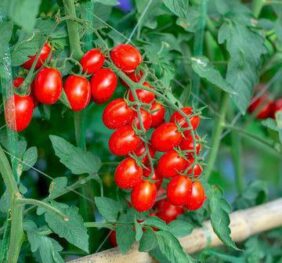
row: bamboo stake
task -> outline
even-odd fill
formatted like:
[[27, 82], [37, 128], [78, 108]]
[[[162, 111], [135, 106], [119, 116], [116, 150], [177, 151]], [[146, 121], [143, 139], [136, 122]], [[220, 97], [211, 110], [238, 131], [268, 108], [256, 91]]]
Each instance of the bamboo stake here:
[[[280, 198], [271, 202], [244, 210], [240, 210], [233, 213], [230, 216], [231, 223], [230, 224], [232, 238], [236, 243], [244, 240], [255, 234], [259, 233], [282, 226], [282, 198]], [[126, 255], [122, 255], [117, 248], [111, 249], [71, 261], [71, 263], [125, 263], [129, 262], [140, 263], [152, 263], [155, 261], [146, 253], [139, 252], [136, 244]], [[214, 247], [222, 245], [222, 244], [212, 229], [210, 221], [204, 223], [202, 228], [197, 228], [189, 235], [180, 239], [180, 241], [185, 250], [190, 254], [201, 250], [207, 247]]]

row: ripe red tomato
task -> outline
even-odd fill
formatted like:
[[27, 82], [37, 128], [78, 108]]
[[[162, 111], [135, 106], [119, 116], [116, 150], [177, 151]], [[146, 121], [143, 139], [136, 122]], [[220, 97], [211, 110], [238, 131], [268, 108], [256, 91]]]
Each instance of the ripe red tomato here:
[[204, 203], [206, 199], [205, 192], [203, 186], [200, 181], [196, 181], [192, 183], [192, 190], [191, 194], [186, 203], [186, 207], [190, 210], [196, 210], [200, 208]]
[[[142, 162], [145, 163], [148, 161], [148, 157], [147, 153], [145, 156], [146, 149], [145, 144], [142, 142], [141, 142], [138, 148], [133, 152], [136, 156], [141, 157], [142, 157]], [[152, 158], [154, 157], [155, 153], [154, 149], [150, 146], [148, 146], [149, 148], [149, 153]]]
[[20, 87], [24, 81], [25, 79], [22, 77], [16, 77], [13, 81], [13, 86], [16, 88]]
[[115, 129], [120, 128], [126, 125], [131, 123], [135, 115], [135, 112], [129, 107], [124, 99], [118, 98], [109, 103], [104, 110], [103, 115], [103, 121], [106, 127], [110, 129]]
[[174, 123], [168, 122], [169, 123], [164, 123], [162, 124], [153, 131], [151, 138], [152, 147], [156, 150], [158, 151], [165, 152], [171, 150], [180, 144], [183, 138], [182, 139], [182, 134], [179, 132], [177, 127]]
[[68, 76], [65, 82], [64, 89], [69, 102], [71, 107], [73, 111], [79, 111], [85, 108], [89, 104], [91, 95], [91, 90], [89, 81], [84, 77], [75, 75], [71, 75], [69, 76]]
[[[151, 103], [155, 98], [155, 94], [152, 92], [147, 90], [141, 89], [136, 89], [136, 94], [139, 100], [140, 101], [144, 103]], [[135, 100], [131, 91], [129, 93], [129, 100], [131, 101], [135, 101]], [[143, 86], [149, 87], [147, 88], [152, 88], [150, 84], [144, 81]]]
[[114, 178], [115, 182], [119, 188], [124, 189], [130, 189], [142, 181], [143, 172], [142, 168], [138, 165], [134, 159], [129, 157], [120, 162], [115, 171]]
[[192, 169], [189, 170], [188, 173], [191, 174], [196, 178], [200, 176], [202, 174], [203, 170], [202, 166], [199, 164], [195, 164]]
[[[153, 180], [156, 185], [157, 189], [161, 186], [163, 178], [160, 175], [157, 170], [158, 169], [154, 169], [151, 179]], [[151, 173], [151, 169], [149, 168], [145, 169], [143, 171], [145, 177], [150, 177]]]
[[92, 97], [95, 103], [100, 104], [105, 102], [111, 98], [114, 93], [118, 83], [118, 79], [115, 73], [110, 69], [106, 68], [102, 68], [95, 73], [96, 74], [92, 76], [91, 81], [91, 85]]
[[[143, 124], [144, 129], [146, 130], [150, 129], [152, 123], [152, 119], [151, 114], [147, 111], [141, 108], [140, 110], [141, 116], [141, 120]], [[138, 129], [141, 129], [141, 125], [139, 119], [138, 114], [139, 113], [135, 112], [135, 116], [132, 122], [132, 125]]]
[[82, 58], [81, 57], [80, 63], [84, 72], [88, 74], [93, 74], [97, 72], [103, 66], [105, 59], [104, 55], [103, 54], [100, 49], [97, 48], [93, 48], [85, 53]]
[[190, 178], [185, 176], [184, 176], [179, 175], [172, 178], [167, 187], [167, 197], [170, 202], [175, 205], [185, 205], [191, 194], [192, 190], [192, 182]]
[[[181, 150], [187, 151], [189, 153], [194, 153], [194, 142], [193, 138], [191, 134], [189, 134], [185, 136], [185, 137], [182, 141], [180, 145]], [[196, 153], [198, 156], [200, 152], [202, 147], [201, 148], [201, 144], [198, 142], [197, 141], [195, 146], [196, 150]], [[198, 135], [195, 135], [196, 139], [198, 140], [200, 139]]]
[[5, 118], [7, 126], [12, 130], [19, 132], [22, 131], [27, 128], [31, 121], [34, 107], [33, 99], [29, 96], [22, 96], [15, 94], [9, 98], [6, 102], [5, 107]]
[[180, 206], [176, 206], [172, 204], [167, 200], [164, 199], [157, 202], [156, 207], [156, 216], [163, 220], [168, 224], [172, 221], [174, 220], [180, 215], [184, 213], [184, 209]]
[[271, 114], [274, 119], [275, 117], [276, 112], [281, 111], [282, 111], [282, 98], [275, 100], [272, 104], [272, 114]]
[[179, 153], [174, 150], [170, 150], [161, 156], [161, 158], [159, 159], [157, 167], [158, 171], [162, 177], [167, 178], [173, 177], [177, 175], [182, 172], [188, 167], [189, 163], [185, 158], [179, 155]]
[[111, 230], [109, 237], [109, 241], [112, 246], [113, 247], [117, 247], [116, 232], [117, 231]]
[[109, 140], [109, 148], [112, 153], [112, 154], [120, 156], [127, 155], [131, 152], [133, 152], [137, 149], [141, 142], [141, 140], [135, 133], [131, 126], [125, 126], [116, 130], [111, 136]]
[[61, 74], [57, 69], [53, 68], [42, 68], [36, 76], [35, 80], [34, 81], [34, 94], [37, 100], [42, 103], [45, 104], [53, 104], [57, 102], [61, 94], [62, 90], [62, 78]]
[[[181, 109], [187, 116], [190, 120], [191, 125], [194, 131], [195, 130], [198, 128], [198, 127], [200, 123], [200, 117], [196, 115], [191, 117], [189, 117], [192, 114], [193, 114], [193, 110], [192, 107], [185, 107]], [[187, 123], [185, 118], [178, 112], [174, 112], [171, 117], [170, 120], [170, 122], [177, 122], [181, 127], [185, 128], [189, 128], [189, 124]], [[185, 132], [185, 135], [190, 133], [189, 132], [188, 130], [186, 134]]]
[[143, 212], [148, 210], [152, 208], [155, 202], [157, 193], [157, 188], [155, 184], [148, 181], [141, 181], [143, 182], [137, 184], [133, 189], [131, 193], [131, 202], [133, 207], [139, 212]]
[[[141, 71], [135, 72], [127, 73], [127, 75], [132, 81], [136, 82], [136, 83], [140, 81], [144, 73], [140, 70]], [[122, 80], [121, 79], [121, 83], [124, 87], [128, 88], [130, 86], [127, 83]]]
[[248, 109], [249, 114], [250, 113], [254, 113], [256, 118], [261, 119], [265, 119], [271, 116], [272, 106], [272, 102], [268, 96], [266, 94], [254, 99], [253, 99]]
[[129, 44], [120, 44], [113, 48], [110, 54], [112, 60], [115, 65], [123, 71], [129, 73], [133, 72], [139, 65], [142, 61], [142, 57], [138, 49], [137, 49], [133, 46]]
[[154, 128], [158, 127], [160, 125], [164, 122], [165, 112], [166, 111], [164, 106], [160, 103], [156, 101], [154, 101], [151, 106], [151, 109], [152, 123], [151, 127]]
[[[35, 67], [35, 69], [39, 69], [42, 66], [49, 56], [51, 52], [51, 46], [47, 43], [45, 43], [42, 49], [41, 49], [39, 57]], [[31, 69], [32, 66], [36, 58], [36, 55], [31, 55], [33, 56], [29, 56], [29, 58], [22, 66], [26, 69]]]

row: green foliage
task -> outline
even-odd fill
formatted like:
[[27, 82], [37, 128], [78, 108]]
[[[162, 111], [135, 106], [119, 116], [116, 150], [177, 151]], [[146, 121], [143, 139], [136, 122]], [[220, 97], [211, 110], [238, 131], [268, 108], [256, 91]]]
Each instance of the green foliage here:
[[35, 147], [31, 147], [27, 149], [23, 155], [23, 160], [22, 158], [23, 164], [23, 171], [27, 171], [28, 170], [32, 167], [33, 167], [36, 162], [38, 158], [37, 148]]
[[99, 212], [106, 220], [111, 222], [115, 222], [119, 213], [122, 209], [121, 203], [109, 198], [103, 197], [95, 197], [95, 203]]
[[193, 229], [193, 226], [186, 221], [178, 219], [173, 221], [168, 225], [169, 229], [169, 232], [173, 234], [174, 236], [178, 237], [182, 237], [187, 235], [191, 233]]
[[150, 228], [146, 228], [146, 230], [143, 234], [139, 244], [139, 251], [144, 252], [148, 252], [154, 249], [158, 244], [157, 245], [157, 240], [156, 236], [155, 231]]
[[68, 181], [66, 177], [56, 177], [51, 183], [49, 187], [49, 198], [52, 199], [56, 198], [63, 193], [66, 189], [66, 188]]
[[187, 12], [189, 9], [189, 0], [164, 0], [163, 2], [166, 7], [177, 16], [183, 18], [187, 17]]

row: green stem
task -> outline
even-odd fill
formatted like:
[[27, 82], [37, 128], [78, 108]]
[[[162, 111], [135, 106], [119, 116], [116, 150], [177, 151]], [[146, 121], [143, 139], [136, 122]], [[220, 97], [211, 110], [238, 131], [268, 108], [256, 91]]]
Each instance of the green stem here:
[[84, 117], [84, 113], [82, 112], [75, 112], [74, 115], [74, 120], [75, 134], [76, 144], [81, 148], [84, 150], [86, 150], [86, 140], [85, 136]]
[[214, 167], [218, 152], [220, 144], [220, 139], [224, 126], [224, 122], [228, 104], [229, 98], [228, 94], [226, 92], [222, 100], [222, 106], [220, 112], [219, 117], [216, 123], [215, 124], [213, 133], [211, 141], [211, 147], [206, 168], [205, 173], [207, 179], [209, 178]]

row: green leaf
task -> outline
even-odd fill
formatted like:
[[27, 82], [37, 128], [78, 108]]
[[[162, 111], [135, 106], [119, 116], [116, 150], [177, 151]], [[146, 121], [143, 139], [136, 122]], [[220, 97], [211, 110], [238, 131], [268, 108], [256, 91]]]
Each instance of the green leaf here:
[[34, 222], [30, 221], [26, 221], [25, 223], [24, 221], [24, 228], [27, 234], [27, 237], [31, 247], [31, 250], [33, 253], [38, 252], [39, 256], [40, 256], [41, 262], [48, 263], [63, 263], [64, 261], [60, 255], [59, 252], [63, 250], [59, 243], [55, 240], [47, 236], [40, 234], [40, 232]]
[[26, 171], [33, 167], [37, 161], [38, 156], [37, 149], [36, 147], [31, 147], [24, 153], [23, 157], [22, 162], [23, 160], [23, 171]]
[[62, 138], [58, 137], [59, 136], [50, 135], [50, 139], [52, 143], [56, 156], [60, 157], [60, 162], [70, 169], [73, 174], [92, 174], [97, 173], [101, 166], [101, 160], [95, 155], [90, 152], [84, 151], [78, 147], [74, 146]]
[[231, 85], [222, 77], [220, 73], [210, 62], [208, 58], [204, 57], [192, 57], [191, 60], [192, 68], [200, 77], [205, 79], [214, 85], [227, 92], [231, 94], [236, 94]]
[[172, 263], [181, 263], [185, 262], [186, 263], [193, 262], [193, 261], [184, 251], [179, 242], [177, 238], [173, 236], [170, 232], [164, 231], [158, 231], [157, 233], [156, 231], [157, 242], [160, 250], [163, 255]]
[[155, 227], [161, 230], [168, 230], [169, 228], [168, 226], [164, 221], [157, 217], [153, 216], [148, 218], [144, 221], [144, 225], [149, 226]]
[[146, 228], [146, 230], [143, 234], [139, 244], [139, 251], [144, 252], [148, 252], [155, 248], [157, 245], [157, 241], [155, 233], [151, 228]]
[[134, 224], [135, 228], [135, 234], [136, 232], [135, 236], [135, 240], [137, 241], [141, 241], [139, 240], [141, 239], [143, 234], [142, 225], [140, 224], [135, 220]]
[[93, 3], [100, 3], [104, 5], [113, 6], [114, 6], [118, 5], [118, 1], [116, 0], [92, 0]]
[[168, 9], [177, 16], [183, 18], [187, 17], [187, 12], [189, 8], [189, 0], [163, 0], [163, 2]]
[[56, 198], [65, 191], [68, 181], [66, 177], [58, 177], [56, 178], [55, 179], [54, 178], [49, 187], [49, 197], [50, 199], [54, 199]]
[[36, 17], [38, 13], [41, 2], [41, 0], [12, 0], [14, 1], [10, 1], [9, 12], [9, 16], [13, 22], [22, 27], [25, 31], [30, 32], [32, 32], [36, 22]]
[[0, 27], [0, 37], [1, 35], [0, 42], [0, 56], [3, 57], [5, 50], [7, 47], [11, 38], [13, 30], [13, 26], [12, 22], [2, 22], [1, 20]]
[[121, 203], [112, 199], [105, 197], [95, 197], [95, 203], [99, 212], [107, 221], [114, 222], [116, 221], [118, 214], [122, 209]]
[[58, 209], [67, 216], [69, 220], [67, 221], [55, 214], [46, 210], [45, 211], [45, 219], [48, 225], [53, 232], [57, 234], [62, 238], [64, 238], [70, 243], [83, 250], [83, 251], [88, 252], [88, 241], [89, 237], [87, 233], [87, 230], [84, 225], [83, 219], [78, 212], [78, 208], [74, 207], [70, 207], [64, 204], [59, 203], [52, 200], [51, 205]]
[[173, 234], [174, 236], [178, 237], [182, 237], [187, 235], [191, 233], [193, 229], [193, 226], [187, 222], [183, 220], [178, 219], [173, 221], [168, 225], [169, 229], [169, 232]]
[[234, 249], [237, 249], [236, 245], [230, 236], [231, 232], [229, 226], [230, 222], [229, 213], [231, 212], [231, 208], [227, 201], [224, 198], [222, 192], [218, 187], [214, 186], [213, 186], [209, 197], [209, 201], [210, 217], [212, 226], [214, 231], [221, 241], [226, 245]]

